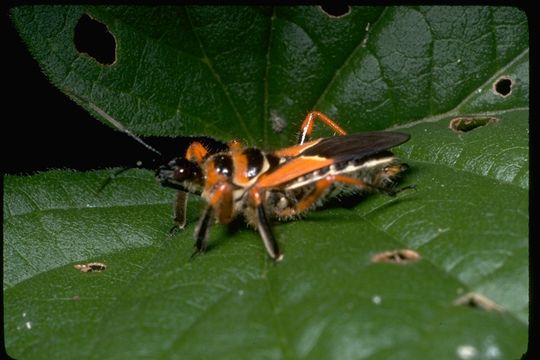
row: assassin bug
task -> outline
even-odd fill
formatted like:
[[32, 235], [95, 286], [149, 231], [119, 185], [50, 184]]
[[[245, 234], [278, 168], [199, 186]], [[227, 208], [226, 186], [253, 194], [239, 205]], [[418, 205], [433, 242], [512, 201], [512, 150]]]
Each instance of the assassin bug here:
[[[294, 218], [348, 187], [362, 191], [381, 191], [393, 196], [397, 192], [392, 189], [396, 177], [407, 169], [407, 165], [400, 162], [388, 149], [406, 142], [409, 138], [408, 134], [396, 132], [369, 132], [349, 134], [331, 119], [322, 113], [314, 111], [308, 114], [302, 123], [296, 145], [268, 153], [253, 147], [244, 147], [237, 139], [225, 144], [213, 140], [192, 142], [183, 156], [174, 159], [157, 169], [156, 176], [161, 185], [178, 190], [175, 205], [175, 222], [177, 227], [182, 228], [186, 225], [186, 208], [188, 192], [199, 195], [208, 203], [195, 229], [195, 254], [206, 251], [209, 231], [213, 223], [228, 224], [241, 213], [250, 225], [257, 229], [269, 256], [277, 262], [283, 257], [270, 225], [270, 220], [276, 218], [282, 220]], [[333, 130], [338, 136], [309, 140], [316, 120], [321, 121]]]
[[[311, 111], [302, 122], [296, 145], [271, 152], [265, 152], [256, 148], [243, 147], [237, 139], [226, 144], [211, 138], [201, 138], [191, 141], [183, 156], [175, 158], [156, 170], [156, 178], [163, 185], [177, 190], [174, 210], [175, 227], [182, 229], [186, 226], [186, 209], [188, 192], [203, 197], [208, 204], [195, 228], [195, 254], [206, 251], [208, 234], [212, 223], [228, 224], [241, 213], [248, 223], [258, 230], [269, 256], [277, 262], [283, 258], [270, 226], [270, 219], [276, 218], [282, 220], [294, 218], [348, 188], [366, 192], [375, 191], [384, 192], [391, 196], [412, 186], [393, 191], [394, 180], [409, 167], [387, 150], [408, 141], [410, 135], [397, 132], [369, 132], [349, 134], [323, 113]], [[132, 133], [119, 122], [92, 103], [87, 103], [90, 107], [115, 127], [131, 137], [153, 152], [161, 156], [160, 152], [149, 145]], [[319, 120], [336, 132], [338, 136], [310, 140], [315, 120]], [[122, 167], [113, 177], [129, 169]], [[110, 178], [104, 182], [102, 188], [109, 182]]]

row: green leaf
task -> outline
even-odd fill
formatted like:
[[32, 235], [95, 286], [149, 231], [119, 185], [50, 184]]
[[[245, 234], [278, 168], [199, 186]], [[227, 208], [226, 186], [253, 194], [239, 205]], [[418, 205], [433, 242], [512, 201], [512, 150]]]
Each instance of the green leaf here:
[[[275, 225], [274, 229], [286, 256], [278, 265], [269, 260], [255, 231], [240, 224], [227, 228], [218, 224], [212, 228], [209, 252], [188, 261], [193, 250], [192, 233], [202, 206], [200, 199], [190, 198], [187, 230], [170, 235], [172, 192], [157, 185], [150, 172], [135, 169], [123, 174], [98, 194], [96, 189], [115, 169], [82, 173], [54, 170], [27, 177], [4, 176], [4, 325], [7, 353], [16, 358], [311, 358], [359, 359], [416, 358], [501, 359], [518, 358], [526, 351], [528, 319], [528, 32], [526, 15], [512, 7], [353, 7], [344, 17], [331, 17], [316, 7], [173, 7], [23, 6], [12, 9], [12, 18], [24, 40], [54, 85], [94, 114], [91, 104], [111, 114], [133, 132], [143, 135], [212, 135], [224, 140], [239, 136], [252, 145], [274, 147], [288, 145], [308, 109], [324, 111], [349, 131], [396, 129], [410, 133], [412, 139], [394, 151], [411, 166], [400, 186], [417, 185], [393, 198], [378, 193], [361, 199], [335, 200], [299, 220]], [[74, 28], [84, 13], [106, 25], [116, 41], [116, 63], [104, 66], [89, 55], [78, 53], [73, 41]], [[403, 264], [373, 262], [373, 255], [400, 249], [414, 249], [422, 259]], [[495, 119], [467, 132], [452, 131], [448, 126], [458, 119]], [[74, 263], [104, 262], [106, 271], [84, 273], [73, 268]], [[512, 91], [503, 97], [494, 86], [501, 78], [510, 79]], [[328, 136], [328, 130], [319, 125], [315, 134]], [[478, 295], [468, 302], [462, 299], [470, 293]]]

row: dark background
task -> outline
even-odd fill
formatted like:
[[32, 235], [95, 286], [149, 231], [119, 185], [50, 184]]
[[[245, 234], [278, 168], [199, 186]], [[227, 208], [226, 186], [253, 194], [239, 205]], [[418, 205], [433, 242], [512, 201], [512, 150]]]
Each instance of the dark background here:
[[[7, 70], [4, 74], [2, 137], [2, 169], [5, 174], [32, 174], [50, 169], [70, 169], [82, 171], [116, 167], [135, 167], [138, 161], [142, 161], [144, 168], [155, 169], [159, 164], [181, 155], [189, 142], [189, 138], [152, 137], [143, 139], [161, 152], [164, 156], [158, 157], [125, 134], [103, 123], [91, 116], [88, 112], [71, 100], [52, 84], [47, 79], [19, 36], [9, 16], [9, 7], [26, 4], [24, 1], [6, 1], [2, 5], [3, 60]], [[100, 31], [91, 25], [87, 27], [77, 27], [75, 38], [76, 45], [79, 51], [90, 53], [87, 48], [105, 43], [104, 39], [95, 40]], [[332, 6], [324, 9], [334, 12], [338, 15], [349, 10], [347, 6]]]
[[[148, 169], [156, 167], [148, 161], [157, 157], [128, 136], [100, 122], [75, 103], [49, 82], [19, 36], [9, 16], [9, 7], [2, 7], [3, 58], [5, 66], [3, 85], [2, 144], [2, 169], [5, 174], [31, 174], [49, 169], [64, 168], [83, 171], [121, 166], [134, 167], [137, 161], [142, 160]], [[168, 154], [157, 161], [165, 161], [178, 142], [180, 147], [183, 143], [182, 139], [161, 138], [146, 138], [146, 141]]]

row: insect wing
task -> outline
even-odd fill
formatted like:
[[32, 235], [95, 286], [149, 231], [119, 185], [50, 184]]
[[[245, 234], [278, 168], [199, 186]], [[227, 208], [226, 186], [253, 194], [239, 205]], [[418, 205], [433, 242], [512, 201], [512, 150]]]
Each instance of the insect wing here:
[[314, 145], [305, 149], [298, 155], [305, 156], [317, 156], [332, 159], [336, 162], [350, 160], [354, 159], [359, 160], [365, 158], [406, 142], [411, 136], [407, 134], [398, 132], [365, 132], [348, 135], [332, 137], [322, 139]]
[[[257, 182], [257, 186], [262, 187], [275, 187], [293, 180], [299, 177], [333, 164], [344, 161], [355, 160], [360, 160], [406, 142], [410, 137], [408, 134], [396, 132], [366, 132], [348, 135], [324, 138], [317, 140], [306, 146], [298, 147], [298, 151], [295, 156], [268, 173]], [[295, 147], [277, 151], [278, 154], [290, 154]]]

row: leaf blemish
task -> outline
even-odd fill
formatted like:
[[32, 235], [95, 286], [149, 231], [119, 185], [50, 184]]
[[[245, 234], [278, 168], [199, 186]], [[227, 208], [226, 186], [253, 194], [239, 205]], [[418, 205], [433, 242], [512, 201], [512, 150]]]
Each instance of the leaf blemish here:
[[462, 133], [470, 131], [477, 128], [498, 122], [498, 119], [494, 117], [459, 117], [453, 118], [450, 122], [448, 128], [457, 133]]
[[470, 292], [456, 299], [452, 304], [459, 306], [467, 306], [484, 310], [489, 311], [496, 311], [500, 312], [503, 311], [503, 307], [496, 303], [492, 300], [478, 293]]
[[74, 29], [74, 41], [76, 49], [79, 53], [88, 55], [102, 65], [113, 65], [116, 60], [116, 40], [105, 24], [93, 19], [88, 14], [82, 15]]
[[492, 88], [492, 92], [495, 94], [504, 98], [510, 96], [512, 92], [512, 88], [514, 84], [514, 82], [512, 78], [506, 75], [504, 75], [500, 77], [493, 83]]
[[276, 111], [272, 110], [270, 113], [270, 118], [272, 130], [277, 133], [281, 133], [287, 127], [287, 123], [286, 119], [279, 115]]
[[478, 351], [474, 346], [467, 344], [457, 346], [456, 353], [460, 359], [465, 360], [473, 359], [477, 355]]
[[351, 11], [351, 7], [347, 5], [341, 4], [336, 4], [332, 3], [334, 4], [330, 4], [319, 6], [322, 12], [332, 18], [340, 18], [348, 15]]
[[376, 254], [371, 257], [372, 262], [379, 263], [392, 263], [399, 264], [403, 265], [419, 261], [421, 258], [420, 254], [413, 250], [407, 249], [400, 249], [402, 250], [387, 251]]
[[92, 272], [101, 272], [105, 270], [106, 269], [106, 265], [102, 263], [94, 262], [93, 263], [83, 264], [75, 264], [74, 267], [75, 269], [85, 273]]

